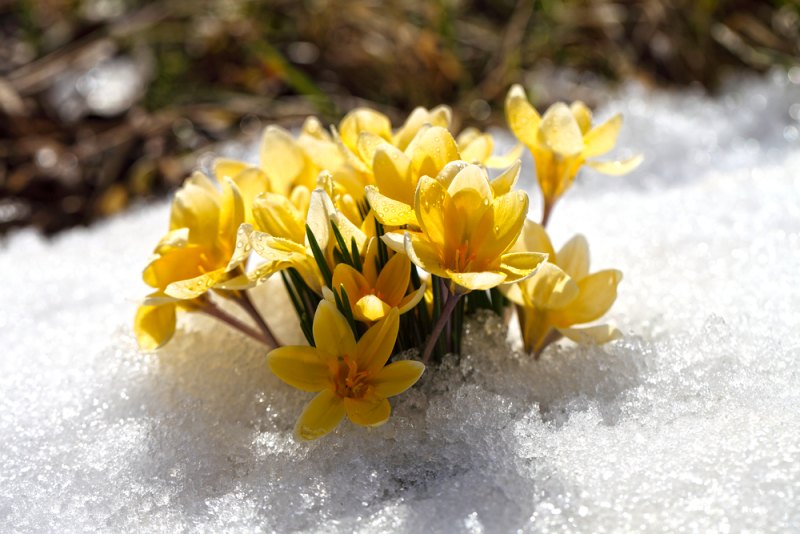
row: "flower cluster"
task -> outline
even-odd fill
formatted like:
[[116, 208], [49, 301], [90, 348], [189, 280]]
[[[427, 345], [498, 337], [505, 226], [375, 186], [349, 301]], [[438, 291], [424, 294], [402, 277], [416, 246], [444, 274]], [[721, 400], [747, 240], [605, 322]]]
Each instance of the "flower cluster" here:
[[[450, 108], [415, 109], [398, 129], [382, 114], [364, 107], [352, 111], [328, 131], [314, 118], [308, 118], [297, 135], [272, 125], [263, 133], [257, 166], [234, 160], [216, 160], [211, 178], [196, 172], [174, 196], [168, 232], [158, 243], [142, 277], [153, 289], [136, 312], [134, 330], [142, 349], [157, 349], [175, 335], [177, 310], [208, 314], [271, 348], [267, 358], [271, 371], [286, 384], [317, 394], [301, 415], [295, 431], [299, 439], [315, 439], [333, 430], [345, 416], [356, 425], [382, 425], [392, 412], [387, 398], [401, 393], [416, 383], [427, 365], [447, 352], [459, 353], [465, 316], [482, 308], [507, 316], [506, 307], [517, 310], [526, 350], [538, 356], [549, 344], [563, 336], [578, 342], [605, 342], [620, 335], [612, 326], [574, 327], [600, 318], [614, 302], [621, 273], [612, 269], [589, 274], [588, 244], [578, 235], [556, 253], [544, 228], [554, 205], [572, 183], [581, 165], [613, 148], [622, 121], [618, 116], [595, 128], [585, 104], [555, 104], [541, 118], [516, 85], [507, 97], [506, 112], [511, 131], [533, 154], [544, 207], [542, 225], [527, 219], [529, 197], [515, 186], [520, 173], [521, 145], [504, 155], [495, 155], [493, 136], [475, 129], [452, 134]], [[279, 275], [300, 321], [308, 346], [283, 346], [252, 302], [249, 290]], [[602, 172], [625, 172], [638, 163], [636, 159], [625, 162], [587, 162]], [[396, 356], [410, 349], [419, 349], [419, 359], [405, 359]], [[238, 305], [251, 321], [246, 323], [230, 309]]]

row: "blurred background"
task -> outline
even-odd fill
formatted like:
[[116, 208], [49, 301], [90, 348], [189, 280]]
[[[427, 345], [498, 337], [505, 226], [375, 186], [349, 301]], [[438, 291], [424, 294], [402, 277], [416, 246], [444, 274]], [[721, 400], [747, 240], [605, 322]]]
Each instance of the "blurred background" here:
[[127, 0], [0, 0], [0, 235], [15, 227], [32, 225], [49, 234], [119, 212], [133, 203], [162, 197], [178, 185], [202, 157], [229, 142], [254, 140], [268, 122], [294, 126], [311, 113], [330, 123], [356, 105], [373, 105], [399, 122], [413, 106], [452, 105], [457, 125], [503, 125], [502, 102], [510, 83], [522, 82], [540, 107], [557, 100], [583, 99], [591, 105], [613, 84], [633, 80], [650, 87], [698, 87], [713, 93], [728, 74], [796, 65], [800, 56], [800, 0], [389, 0], [165, 0], [157, 3]]

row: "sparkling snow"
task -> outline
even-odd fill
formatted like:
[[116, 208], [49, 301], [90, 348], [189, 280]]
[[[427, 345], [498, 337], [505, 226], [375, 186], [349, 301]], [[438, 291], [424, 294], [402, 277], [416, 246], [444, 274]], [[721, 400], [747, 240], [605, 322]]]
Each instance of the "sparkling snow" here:
[[[146, 291], [138, 275], [152, 247], [167, 225], [167, 205], [144, 208], [88, 230], [74, 230], [48, 242], [30, 230], [15, 234], [0, 251], [0, 435], [0, 532], [436, 531], [491, 532], [614, 531], [787, 531], [800, 526], [800, 84], [800, 77], [777, 72], [765, 80], [737, 81], [716, 100], [692, 93], [653, 94], [636, 87], [625, 89], [599, 111], [602, 117], [621, 110], [626, 118], [617, 154], [645, 153], [646, 163], [629, 177], [613, 178], [585, 173], [554, 212], [552, 229], [558, 246], [577, 231], [589, 238], [594, 268], [617, 267], [625, 273], [618, 300], [608, 317], [625, 331], [624, 339], [603, 347], [553, 346], [538, 363], [511, 350], [496, 318], [484, 317], [470, 323], [464, 356], [426, 374], [418, 386], [394, 400], [391, 422], [375, 430], [344, 423], [329, 437], [309, 445], [293, 442], [292, 425], [310, 395], [285, 386], [267, 371], [262, 347], [201, 316], [185, 319], [174, 342], [157, 354], [140, 354], [129, 329], [136, 302]], [[278, 284], [259, 288], [257, 300], [277, 332], [287, 332], [292, 320]]]

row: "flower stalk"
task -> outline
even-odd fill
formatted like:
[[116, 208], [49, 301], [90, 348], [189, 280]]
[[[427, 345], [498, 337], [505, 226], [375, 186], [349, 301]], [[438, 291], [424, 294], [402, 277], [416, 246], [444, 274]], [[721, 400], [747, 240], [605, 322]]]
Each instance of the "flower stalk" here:
[[275, 347], [274, 340], [270, 340], [263, 332], [248, 325], [232, 315], [224, 311], [208, 299], [204, 299], [195, 304], [197, 310], [218, 320], [253, 339], [271, 347]]
[[433, 352], [434, 348], [438, 343], [443, 330], [450, 322], [451, 317], [459, 300], [464, 293], [457, 291], [449, 291], [443, 287], [443, 290], [447, 295], [445, 302], [437, 321], [432, 331], [424, 350], [422, 357], [422, 363], [427, 364]]

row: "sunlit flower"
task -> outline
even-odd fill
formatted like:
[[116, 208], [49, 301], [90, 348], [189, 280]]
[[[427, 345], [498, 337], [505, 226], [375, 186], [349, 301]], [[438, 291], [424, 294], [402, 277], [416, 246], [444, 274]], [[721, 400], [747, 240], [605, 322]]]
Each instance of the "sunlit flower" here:
[[[329, 193], [331, 189], [330, 175], [322, 173], [319, 180], [321, 185], [309, 194], [297, 187], [292, 197], [288, 199], [279, 195], [265, 193], [256, 198], [253, 209], [257, 230], [247, 224], [241, 228], [242, 240], [259, 256], [268, 261], [263, 268], [270, 273], [289, 267], [295, 268], [314, 292], [321, 295], [324, 282], [305, 229], [307, 224], [324, 254], [328, 266], [334, 266], [333, 251], [337, 241], [332, 237], [332, 226], [336, 226], [349, 246], [354, 240], [359, 254], [364, 254], [368, 237], [361, 228], [369, 226], [368, 220], [358, 227], [336, 207]], [[260, 273], [258, 269], [246, 275], [251, 282], [262, 279], [266, 273]], [[273, 269], [270, 265], [276, 265], [278, 269]]]
[[223, 180], [219, 187], [201, 173], [194, 173], [183, 185], [173, 200], [170, 219], [170, 230], [155, 248], [154, 253], [143, 273], [144, 282], [156, 289], [137, 311], [133, 327], [142, 348], [155, 349], [168, 341], [174, 332], [176, 302], [195, 299], [234, 276], [240, 265], [234, 258], [237, 230], [244, 219], [244, 205], [236, 185], [231, 180]]
[[[333, 272], [332, 289], [338, 291], [343, 287], [345, 291], [355, 319], [368, 324], [381, 319], [393, 308], [397, 308], [400, 314], [406, 313], [415, 307], [423, 297], [426, 288], [425, 284], [408, 294], [411, 264], [407, 256], [403, 254], [394, 254], [378, 273], [377, 266], [377, 238], [371, 238], [363, 263], [363, 273], [344, 263], [337, 265]], [[326, 298], [331, 301], [336, 300], [332, 292], [326, 288]]]
[[[377, 143], [371, 148], [373, 171], [376, 185], [366, 187], [366, 197], [378, 220], [386, 226], [401, 226], [408, 225], [415, 228], [419, 226], [414, 208], [414, 196], [420, 179], [424, 176], [435, 178], [441, 173], [449, 173], [475, 161], [464, 161], [458, 143], [446, 128], [434, 126], [424, 126], [406, 149], [402, 151], [387, 143]], [[491, 139], [476, 131], [470, 131], [464, 136], [465, 152], [467, 156], [476, 160], [491, 153]], [[517, 163], [507, 172], [502, 175], [506, 177], [513, 176], [515, 181], [518, 174]], [[506, 193], [507, 189], [495, 190], [495, 194]]]
[[521, 280], [531, 275], [547, 256], [538, 252], [510, 252], [522, 229], [528, 207], [528, 196], [522, 191], [510, 191], [496, 196], [485, 170], [476, 165], [464, 164], [451, 173], [436, 179], [424, 176], [420, 179], [414, 201], [415, 212], [421, 232], [387, 233], [383, 239], [391, 249], [405, 253], [413, 263], [432, 274], [452, 280], [452, 293], [468, 290], [482, 290]]
[[536, 166], [537, 179], [543, 193], [545, 208], [545, 222], [554, 204], [572, 184], [580, 167], [586, 164], [605, 174], [622, 175], [632, 170], [642, 162], [641, 156], [619, 161], [590, 161], [590, 159], [607, 153], [614, 147], [622, 124], [622, 117], [619, 113], [601, 125], [592, 127], [592, 113], [582, 102], [576, 101], [570, 106], [560, 102], [552, 105], [542, 117], [529, 102], [521, 86], [515, 84], [508, 93], [505, 106], [507, 120], [512, 133], [532, 151]]
[[551, 342], [563, 336], [577, 342], [603, 343], [620, 337], [620, 331], [610, 325], [601, 325], [578, 328], [573, 326], [593, 322], [606, 313], [616, 299], [618, 285], [622, 278], [621, 271], [610, 269], [589, 274], [589, 250], [587, 240], [579, 234], [569, 240], [556, 254], [544, 229], [533, 221], [526, 221], [522, 235], [515, 246], [515, 250], [536, 250], [548, 253], [551, 260], [542, 264], [533, 276], [516, 285], [506, 287], [506, 296], [517, 305], [526, 350], [538, 354]]
[[275, 349], [268, 354], [268, 363], [275, 375], [288, 384], [302, 390], [318, 393], [306, 407], [296, 425], [295, 434], [299, 439], [314, 440], [332, 431], [346, 415], [354, 423], [365, 426], [376, 426], [385, 423], [390, 416], [391, 408], [387, 398], [402, 393], [416, 383], [426, 367], [420, 362], [405, 360], [386, 365], [395, 344], [399, 326], [399, 313], [395, 308], [368, 330], [357, 343], [344, 316], [329, 302], [323, 300], [318, 306], [313, 323], [314, 346], [292, 346]]

